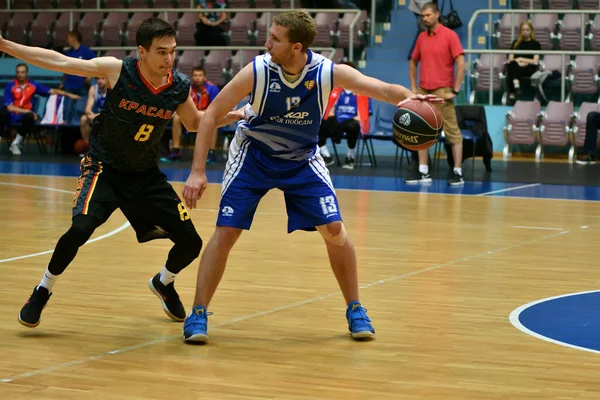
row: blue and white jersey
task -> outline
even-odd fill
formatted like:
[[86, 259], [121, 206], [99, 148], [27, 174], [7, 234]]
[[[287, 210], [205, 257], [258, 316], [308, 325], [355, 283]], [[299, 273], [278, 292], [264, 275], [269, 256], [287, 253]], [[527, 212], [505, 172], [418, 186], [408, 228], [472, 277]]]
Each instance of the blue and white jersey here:
[[106, 98], [107, 92], [107, 90], [102, 94], [98, 84], [95, 84], [95, 95], [94, 102], [92, 108], [92, 112], [97, 114], [98, 112], [99, 114], [102, 109]]
[[295, 161], [304, 161], [316, 155], [319, 128], [333, 84], [333, 61], [307, 50], [308, 59], [301, 76], [296, 82], [290, 83], [284, 78], [280, 66], [272, 62], [270, 54], [259, 55], [253, 60], [254, 76], [254, 84], [249, 104], [245, 107], [246, 121], [239, 123], [236, 135], [250, 138], [252, 144], [257, 146], [264, 153], [276, 158]]

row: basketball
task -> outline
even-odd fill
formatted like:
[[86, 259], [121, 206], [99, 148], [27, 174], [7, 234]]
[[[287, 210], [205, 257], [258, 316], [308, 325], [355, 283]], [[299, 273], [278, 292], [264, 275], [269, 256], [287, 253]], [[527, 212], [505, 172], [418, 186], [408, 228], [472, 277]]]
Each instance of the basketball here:
[[88, 146], [84, 140], [82, 139], [78, 139], [74, 144], [74, 153], [79, 155], [85, 153], [88, 147]]
[[395, 142], [400, 145], [409, 150], [423, 150], [427, 149], [435, 144], [442, 131], [443, 123], [441, 113], [435, 106], [426, 101], [412, 100], [400, 106], [393, 119], [393, 133]]

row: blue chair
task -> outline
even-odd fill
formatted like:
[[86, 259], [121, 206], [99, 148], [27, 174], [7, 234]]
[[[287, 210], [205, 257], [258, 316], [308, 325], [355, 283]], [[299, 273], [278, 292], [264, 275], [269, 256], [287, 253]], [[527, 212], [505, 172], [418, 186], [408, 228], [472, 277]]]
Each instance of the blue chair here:
[[[374, 150], [373, 140], [392, 141], [393, 137], [392, 129], [393, 123], [393, 118], [397, 110], [397, 106], [387, 103], [380, 103], [375, 111], [374, 118], [373, 133], [367, 133], [362, 136], [362, 145], [358, 151], [359, 157], [358, 156], [359, 165], [362, 166], [365, 148], [367, 152], [371, 166], [377, 167], [377, 162]], [[398, 159], [401, 160], [399, 164], [401, 168], [404, 155], [407, 154], [407, 160], [409, 160], [408, 153], [406, 149], [397, 146], [395, 154], [395, 170], [398, 166]]]

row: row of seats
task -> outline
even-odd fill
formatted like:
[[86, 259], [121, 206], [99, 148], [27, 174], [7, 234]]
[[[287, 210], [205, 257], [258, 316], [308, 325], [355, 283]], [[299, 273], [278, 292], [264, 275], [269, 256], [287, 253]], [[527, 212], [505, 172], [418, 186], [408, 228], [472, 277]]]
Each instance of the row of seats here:
[[[155, 13], [151, 12], [121, 13], [88, 12], [81, 16], [79, 12], [73, 15], [74, 27], [81, 32], [84, 43], [90, 46], [135, 46], [135, 33], [139, 25], [144, 19], [157, 14], [171, 23], [177, 31], [178, 44], [184, 46], [195, 46], [194, 36], [198, 19], [198, 13], [185, 13], [181, 16], [177, 11]], [[0, 32], [11, 40], [26, 44], [43, 47], [66, 47], [66, 36], [71, 27], [71, 13], [40, 12], [36, 16], [32, 13], [16, 13], [0, 12]], [[229, 44], [238, 46], [261, 45], [266, 38], [270, 21], [277, 13], [263, 13], [259, 16], [255, 13], [245, 13], [237, 12], [224, 26], [224, 34]], [[314, 46], [328, 47], [341, 45], [346, 48], [350, 40], [350, 25], [356, 13], [337, 13], [317, 13], [315, 17], [318, 33]], [[369, 21], [366, 11], [363, 10], [353, 36], [355, 48], [364, 47], [367, 43], [367, 35], [369, 31]]]
[[[81, 9], [94, 9], [98, 7], [98, 0], [10, 0], [10, 9], [33, 9], [40, 10], [54, 8], [71, 8], [75, 7]], [[158, 8], [162, 9], [169, 8], [195, 8], [196, 2], [188, 0], [100, 0], [100, 8]], [[229, 7], [246, 8], [290, 8], [291, 0], [229, 0], [227, 2]], [[0, 8], [7, 9], [7, 0], [0, 0]]]
[[[567, 50], [582, 50], [582, 34], [585, 49], [600, 50], [600, 14], [584, 14], [583, 30], [582, 28], [581, 15], [575, 14], [565, 14], [561, 19], [557, 13], [540, 14], [533, 13], [530, 18], [538, 41], [543, 49], [550, 50], [554, 49]], [[529, 18], [526, 14], [515, 14], [505, 13], [495, 24], [495, 31], [493, 35], [493, 47], [499, 49], [510, 49], [513, 40], [518, 38], [520, 24]]]
[[[541, 104], [537, 101], [518, 101], [515, 105], [513, 110], [506, 113], [506, 124], [504, 128], [505, 144], [503, 153], [504, 159], [511, 157], [511, 145], [536, 145], [536, 160], [539, 161], [543, 158], [544, 146], [557, 146], [562, 147], [569, 146], [569, 161], [574, 162], [576, 147], [583, 147], [586, 131], [586, 120], [588, 113], [598, 109], [598, 103], [584, 102], [576, 113], [572, 102], [550, 102], [545, 110], [541, 111]], [[600, 137], [596, 145], [600, 146]]]
[[597, 0], [533, 0], [533, 8], [532, 5], [531, 0], [512, 0], [512, 6], [514, 9], [552, 9], [561, 10], [584, 9], [598, 9], [599, 5]]
[[[572, 100], [575, 95], [586, 95], [592, 97], [599, 96], [599, 80], [600, 56], [586, 55], [580, 55], [572, 59], [568, 56], [565, 57], [566, 65], [564, 65], [566, 73], [566, 90], [567, 100]], [[477, 92], [488, 93], [491, 84], [495, 93], [505, 93], [505, 67], [507, 60], [507, 55], [495, 55], [485, 54], [474, 61], [473, 71], [471, 75], [471, 95], [469, 100], [471, 104], [477, 103]], [[561, 72], [563, 68], [563, 57], [559, 55], [545, 55], [540, 61], [540, 70], [545, 71], [556, 71]], [[556, 80], [557, 84], [549, 86], [549, 90], [544, 89], [548, 98], [560, 97], [560, 80]], [[492, 65], [493, 73], [490, 78], [490, 64]], [[504, 94], [502, 104], [506, 104], [506, 98]], [[547, 84], [551, 84], [552, 80], [547, 80]]]

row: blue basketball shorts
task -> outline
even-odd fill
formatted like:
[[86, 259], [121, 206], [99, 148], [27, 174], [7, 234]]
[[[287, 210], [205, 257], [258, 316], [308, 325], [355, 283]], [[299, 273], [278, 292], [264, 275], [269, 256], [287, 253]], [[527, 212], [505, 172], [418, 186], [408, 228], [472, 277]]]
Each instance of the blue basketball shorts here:
[[298, 230], [315, 230], [316, 226], [342, 220], [337, 197], [331, 181], [329, 172], [322, 158], [318, 153], [311, 158], [302, 162], [278, 159], [261, 150], [244, 135], [236, 135], [230, 146], [229, 157], [224, 174], [217, 226], [225, 226], [243, 229], [250, 229], [258, 205], [262, 197], [270, 190], [276, 188], [283, 191], [288, 217], [288, 233]]

